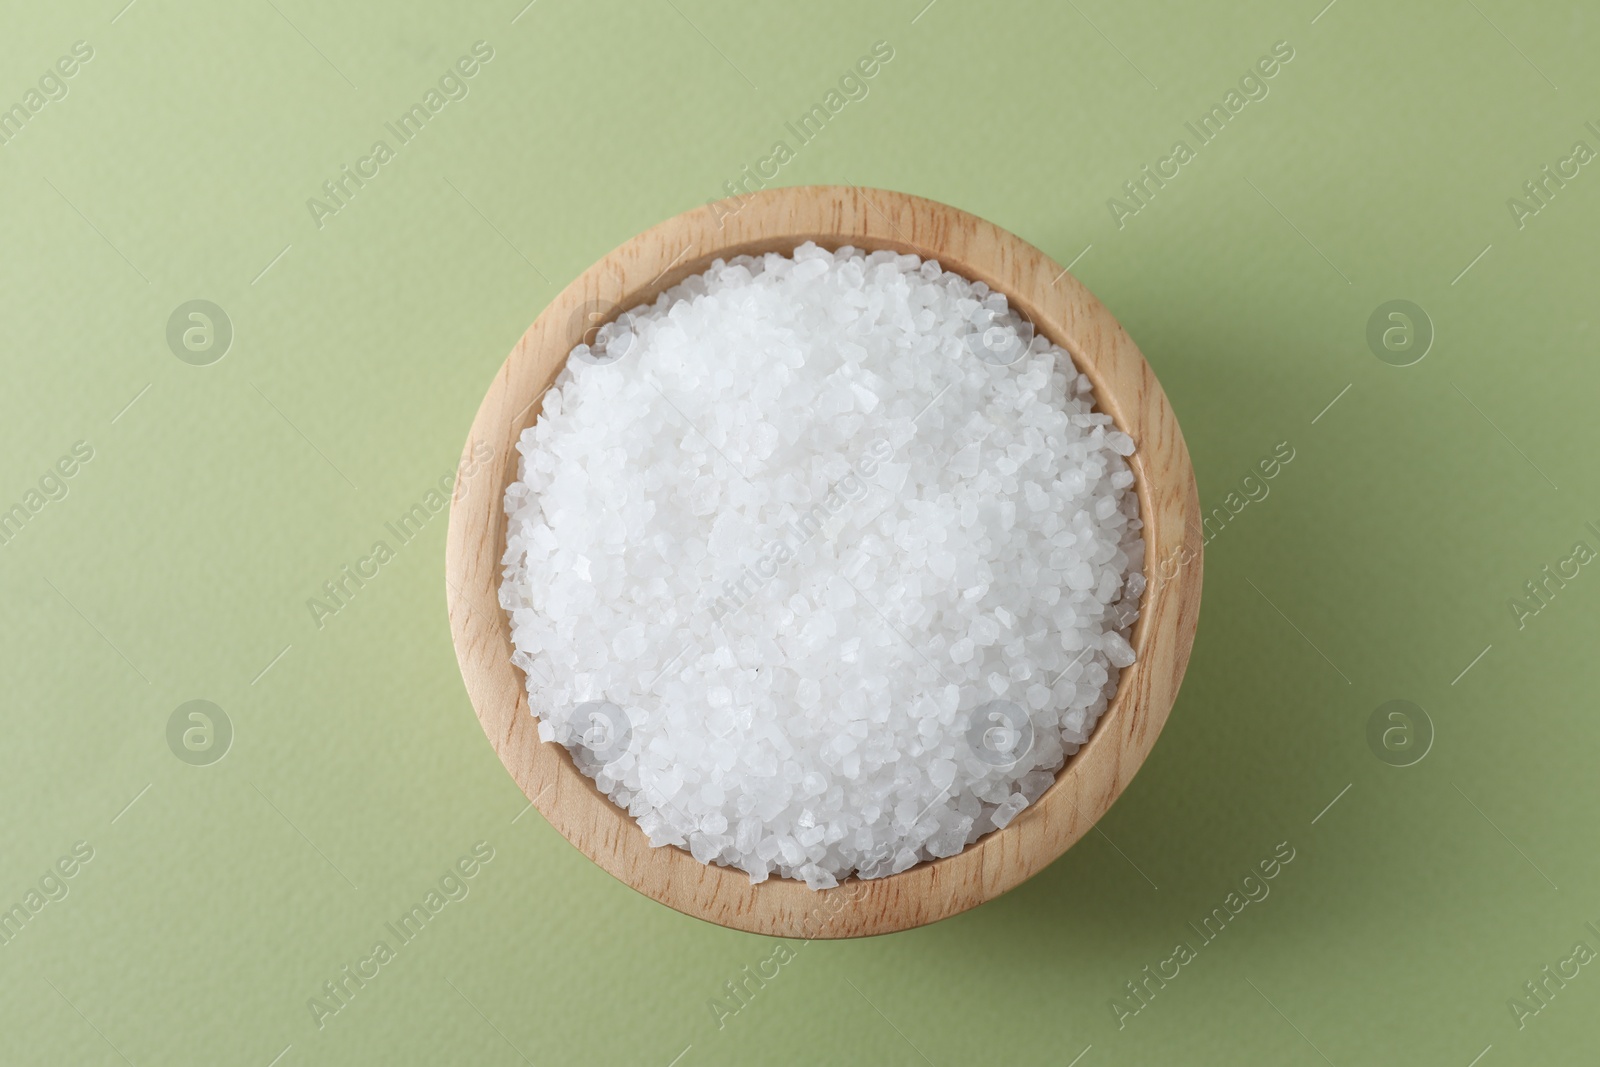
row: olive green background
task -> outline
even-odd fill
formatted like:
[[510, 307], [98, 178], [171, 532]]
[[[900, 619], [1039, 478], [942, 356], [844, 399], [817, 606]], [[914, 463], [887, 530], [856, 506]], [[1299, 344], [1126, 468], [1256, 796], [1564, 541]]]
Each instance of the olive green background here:
[[[1059, 1064], [1550, 1064], [1594, 1062], [1600, 966], [1585, 966], [1520, 1026], [1508, 1002], [1583, 942], [1600, 951], [1596, 686], [1600, 576], [1585, 566], [1520, 627], [1509, 602], [1583, 541], [1600, 550], [1595, 301], [1600, 170], [1586, 165], [1520, 228], [1506, 202], [1600, 125], [1600, 13], [1590, 5], [1466, 0], [1189, 4], [894, 2], [756, 6], [700, 1], [317, 5], [310, 1], [9, 5], [0, 104], [17, 103], [78, 39], [95, 54], [0, 152], [6, 387], [0, 419], [0, 509], [16, 505], [79, 440], [95, 453], [0, 552], [5, 669], [0, 908], [17, 903], [81, 840], [94, 856], [0, 951], [0, 1013], [6, 1062], [97, 1064]], [[1282, 441], [1296, 456], [1208, 545], [1202, 622], [1181, 696], [1154, 754], [1099, 828], [1048, 870], [998, 901], [926, 929], [858, 942], [806, 944], [720, 1028], [710, 1002], [776, 943], [686, 919], [614, 882], [530, 812], [477, 726], [458, 675], [444, 611], [442, 515], [403, 547], [384, 528], [454, 469], [477, 403], [518, 335], [569, 279], [637, 231], [724, 193], [880, 39], [895, 57], [774, 179], [913, 191], [994, 220], [1073, 267], [1139, 341], [1182, 420], [1206, 508], [1219, 507]], [[494, 59], [320, 229], [306, 205], [480, 39]], [[468, 887], [319, 1029], [308, 1005], [480, 841], [494, 850]], [[1295, 58], [1120, 229], [1106, 202], [1157, 160], [1279, 40]], [[1282, 841], [1296, 859], [1135, 1016], [1124, 984], [1153, 968]], [[1395, 298], [1421, 305], [1436, 336], [1421, 362], [1396, 368], [1368, 349], [1368, 317]], [[195, 367], [168, 348], [168, 316], [195, 298], [221, 306], [234, 334], [221, 361]], [[196, 698], [222, 707], [235, 733], [224, 759], [197, 767], [168, 748], [168, 718]], [[1414, 766], [1367, 742], [1374, 709], [1397, 698], [1425, 708], [1435, 736]], [[381, 538], [396, 557], [320, 630], [305, 602]]]

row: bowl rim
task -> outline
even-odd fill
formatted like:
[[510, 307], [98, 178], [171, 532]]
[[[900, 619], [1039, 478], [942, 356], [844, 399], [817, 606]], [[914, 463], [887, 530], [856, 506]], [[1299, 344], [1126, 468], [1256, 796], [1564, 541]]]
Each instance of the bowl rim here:
[[[473, 420], [452, 494], [445, 560], [447, 608], [458, 661], [473, 708], [498, 757], [529, 801], [573, 846], [631, 888], [679, 911], [728, 928], [792, 938], [838, 938], [882, 934], [938, 921], [1001, 895], [1055, 860], [1092, 827], [1132, 780], [1167, 720], [1187, 664], [1198, 619], [1204, 539], [1192, 463], [1173, 410], [1143, 355], [1104, 305], [1066, 270], [1019, 237], [960, 209], [908, 194], [853, 186], [793, 186], [716, 201], [665, 220], [623, 243], [578, 276], [538, 314], [501, 366]], [[775, 877], [754, 886], [739, 869], [702, 864], [677, 846], [652, 847], [638, 824], [579, 771], [563, 745], [539, 741], [521, 669], [513, 665], [508, 619], [497, 601], [507, 529], [503, 492], [518, 476], [517, 439], [542, 411], [541, 401], [572, 348], [589, 331], [725, 257], [792, 249], [808, 239], [833, 250], [843, 245], [915, 253], [1004, 294], [1047, 338], [1066, 349], [1094, 387], [1095, 405], [1137, 444], [1131, 463], [1144, 526], [1146, 586], [1131, 641], [1138, 656], [1091, 734], [1046, 792], [1003, 829], [991, 832], [956, 854], [871, 881], [852, 877], [833, 889], [811, 890], [801, 881]]]

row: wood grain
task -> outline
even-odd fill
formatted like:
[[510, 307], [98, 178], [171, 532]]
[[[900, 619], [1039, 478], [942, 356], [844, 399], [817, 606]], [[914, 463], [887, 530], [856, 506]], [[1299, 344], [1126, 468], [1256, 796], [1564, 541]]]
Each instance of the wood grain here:
[[[904, 194], [853, 187], [819, 186], [769, 190], [691, 211], [661, 223], [617, 248], [573, 281], [530, 326], [495, 377], [472, 425], [452, 500], [446, 555], [447, 598], [455, 648], [468, 692], [484, 731], [510, 774], [543, 816], [578, 849], [631, 888], [687, 914], [740, 930], [794, 938], [838, 938], [882, 934], [937, 921], [1000, 895], [1046, 866], [1084, 835], [1126, 787], [1146, 757], [1168, 716], [1186, 667], [1198, 617], [1202, 571], [1199, 505], [1190, 457], [1169, 401], [1131, 338], [1092, 293], [1035, 247], [983, 220], [942, 204]], [[539, 742], [520, 670], [512, 666], [509, 625], [497, 599], [507, 529], [503, 491], [517, 476], [516, 439], [539, 415], [541, 398], [584, 333], [723, 257], [793, 249], [807, 239], [824, 246], [911, 251], [1006, 294], [1044, 336], [1067, 349], [1094, 384], [1097, 405], [1137, 442], [1131, 462], [1145, 526], [1147, 587], [1132, 640], [1138, 656], [1087, 744], [1070, 759], [1053, 786], [1012, 823], [955, 855], [877, 880], [850, 879], [833, 890], [811, 891], [798, 881], [775, 878], [754, 887], [740, 870], [704, 865], [676, 847], [652, 848], [638, 826], [578, 771], [563, 746]]]

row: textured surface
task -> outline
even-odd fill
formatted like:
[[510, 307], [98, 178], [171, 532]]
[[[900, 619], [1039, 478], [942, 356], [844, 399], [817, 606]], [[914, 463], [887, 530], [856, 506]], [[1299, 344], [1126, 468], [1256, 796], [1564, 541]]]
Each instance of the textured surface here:
[[[688, 1067], [770, 1061], [980, 1064], [1127, 1064], [1417, 1065], [1588, 1064], [1600, 1034], [1600, 975], [1589, 964], [1520, 1030], [1506, 1002], [1600, 926], [1600, 855], [1596, 849], [1600, 576], [1589, 563], [1520, 627], [1508, 602], [1600, 525], [1596, 278], [1600, 273], [1600, 173], [1589, 163], [1519, 228], [1506, 202], [1600, 125], [1600, 17], [1590, 4], [1467, 0], [1171, 3], [932, 4], [569, 3], [354, 3], [7, 4], [0, 101], [9, 107], [82, 38], [95, 54], [0, 152], [5, 391], [0, 403], [0, 503], [9, 509], [82, 440], [95, 454], [0, 552], [4, 668], [0, 902], [17, 902], [81, 839], [95, 855], [0, 954], [0, 1061], [97, 1065], [197, 1064], [375, 1064], [579, 1062]], [[452, 473], [485, 387], [534, 316], [574, 277], [636, 232], [714, 197], [784, 139], [793, 152], [774, 183], [852, 183], [911, 191], [986, 217], [1069, 265], [1137, 340], [1182, 421], [1206, 511], [1249, 500], [1207, 544], [1204, 616], [1179, 701], [1138, 777], [1093, 830], [1052, 866], [996, 901], [917, 931], [866, 940], [791, 945], [698, 923], [632, 892], [568, 845], [527, 803], [485, 740], [461, 683], [445, 611], [442, 513], [406, 543], [385, 529]], [[482, 38], [496, 56], [320, 230], [305, 205]], [[483, 839], [495, 858], [320, 1031], [305, 1005]], [[1281, 39], [1296, 55], [1120, 229], [1106, 201], [1163, 157]], [[1296, 857], [1121, 1030], [1110, 1003], [1196, 926], [1286, 840]], [[168, 316], [193, 298], [221, 304], [235, 328], [225, 359], [191, 367], [168, 349]], [[1437, 335], [1420, 363], [1396, 368], [1368, 348], [1368, 318], [1396, 298], [1424, 307]], [[194, 698], [222, 706], [235, 730], [225, 759], [192, 767], [168, 749], [168, 718]], [[1421, 762], [1395, 768], [1369, 748], [1368, 720], [1396, 698], [1426, 709], [1435, 737]], [[895, 55], [807, 144], [788, 131], [880, 39]], [[319, 630], [305, 602], [383, 538], [394, 558]], [[718, 1027], [709, 1001], [772, 959], [779, 973]], [[1273, 479], [1258, 473], [1282, 441], [1295, 455]]]
[[1114, 697], [1145, 580], [1130, 438], [1094, 409], [1090, 381], [996, 293], [918, 256], [803, 244], [790, 256], [735, 257], [601, 327], [594, 344], [576, 347], [519, 443], [519, 481], [506, 493], [508, 564], [500, 594], [542, 739], [553, 741], [658, 843], [765, 878], [775, 870], [825, 889], [854, 872], [870, 878], [955, 853], [1038, 799]]

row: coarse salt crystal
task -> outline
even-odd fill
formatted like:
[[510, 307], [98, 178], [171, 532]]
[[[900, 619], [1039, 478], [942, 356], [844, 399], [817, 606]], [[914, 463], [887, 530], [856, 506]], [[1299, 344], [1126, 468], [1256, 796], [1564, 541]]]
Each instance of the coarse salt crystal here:
[[1144, 586], [1142, 529], [1128, 460], [1137, 444], [1094, 408], [1092, 388], [1067, 356], [1012, 311], [1004, 296], [911, 255], [823, 250], [808, 242], [794, 253], [722, 261], [619, 318], [574, 352], [520, 442], [519, 480], [507, 489], [508, 538], [501, 598], [542, 740], [566, 744], [579, 768], [636, 819], [652, 844], [683, 847], [701, 862], [738, 866], [756, 883], [776, 874], [824, 889], [850, 876], [881, 877], [959, 851], [1039, 798], [1094, 727], [1135, 654], [1128, 638]]

